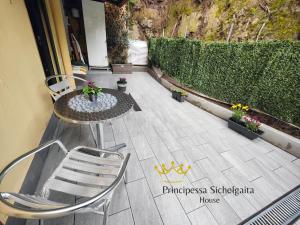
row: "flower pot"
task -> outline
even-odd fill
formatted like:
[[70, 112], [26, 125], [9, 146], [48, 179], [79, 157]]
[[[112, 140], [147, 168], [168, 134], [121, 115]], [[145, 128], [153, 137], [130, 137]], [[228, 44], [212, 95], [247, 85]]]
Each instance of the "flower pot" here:
[[246, 137], [251, 140], [253, 140], [257, 138], [262, 134], [263, 134], [263, 131], [259, 130], [257, 132], [253, 132], [246, 127], [244, 122], [241, 121], [237, 122], [232, 119], [232, 116], [228, 121], [228, 128], [229, 128]]
[[132, 65], [131, 63], [129, 64], [112, 64], [112, 70], [113, 74], [132, 74]]
[[185, 100], [185, 96], [179, 94], [177, 101], [182, 102], [186, 101]]
[[88, 96], [90, 101], [92, 102], [96, 102], [97, 100], [98, 95], [90, 94]]
[[127, 82], [123, 82], [117, 81], [118, 90], [124, 92], [126, 91]]
[[180, 102], [184, 102], [185, 98], [185, 96], [181, 95], [181, 93], [176, 91], [172, 91], [172, 98], [173, 98], [178, 101]]
[[176, 99], [176, 101], [178, 97], [177, 97], [179, 93], [175, 91], [172, 91], [172, 98]]
[[116, 85], [118, 86], [118, 91], [125, 92], [126, 90], [126, 83], [125, 85], [121, 84]]

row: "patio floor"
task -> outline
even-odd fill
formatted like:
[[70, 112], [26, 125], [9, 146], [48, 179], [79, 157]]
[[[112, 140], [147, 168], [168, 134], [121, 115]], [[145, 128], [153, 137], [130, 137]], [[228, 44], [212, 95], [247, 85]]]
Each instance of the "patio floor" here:
[[[138, 112], [132, 112], [104, 127], [106, 147], [125, 142], [128, 146], [122, 151], [132, 153], [128, 169], [128, 184], [122, 182], [117, 190], [110, 206], [109, 225], [201, 225], [235, 225], [294, 187], [300, 183], [300, 160], [261, 139], [251, 141], [228, 129], [226, 121], [212, 115], [187, 102], [179, 103], [172, 99], [169, 92], [148, 74], [143, 72], [138, 72], [131, 75], [121, 75], [128, 79], [128, 89], [142, 110]], [[201, 203], [199, 194], [181, 194], [163, 193], [163, 186], [168, 186], [155, 171], [154, 166], [165, 162], [168, 166], [172, 160], [185, 166], [192, 165], [183, 183], [172, 184], [176, 187], [208, 187], [212, 185], [230, 187], [254, 187], [254, 194], [242, 194], [237, 196], [230, 194], [201, 195], [201, 197], [219, 198], [221, 203]], [[57, 129], [57, 136], [70, 148], [77, 145], [94, 145], [88, 126], [82, 126], [64, 123], [60, 123]], [[102, 224], [101, 216], [90, 214], [81, 214], [53, 220], [46, 221], [45, 224], [55, 224], [98, 225]], [[92, 72], [89, 76], [97, 85], [114, 88], [118, 76], [101, 72]], [[175, 179], [177, 175], [169, 173], [166, 178], [170, 180]], [[53, 161], [53, 155], [58, 153], [53, 151], [49, 156], [48, 163]], [[27, 224], [37, 224], [37, 221], [28, 221]], [[70, 203], [76, 199], [69, 198]], [[44, 174], [51, 170], [45, 169]]]

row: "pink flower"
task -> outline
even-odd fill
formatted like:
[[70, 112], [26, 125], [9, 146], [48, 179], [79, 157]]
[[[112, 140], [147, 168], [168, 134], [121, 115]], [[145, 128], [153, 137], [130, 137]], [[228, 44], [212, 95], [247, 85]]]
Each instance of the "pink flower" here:
[[256, 126], [257, 127], [259, 127], [261, 124], [259, 120], [257, 120], [257, 117], [244, 116], [244, 119], [246, 123], [252, 124]]
[[89, 87], [94, 87], [95, 86], [94, 83], [95, 82], [89, 81], [87, 83]]

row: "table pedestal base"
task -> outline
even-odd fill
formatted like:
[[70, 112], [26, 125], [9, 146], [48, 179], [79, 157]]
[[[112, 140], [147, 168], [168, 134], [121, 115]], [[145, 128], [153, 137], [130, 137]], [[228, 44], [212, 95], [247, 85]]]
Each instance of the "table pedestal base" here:
[[103, 124], [101, 123], [97, 123], [96, 126], [97, 144], [97, 148], [104, 149], [104, 141], [103, 128]]
[[[90, 123], [90, 128], [92, 133], [93, 139], [95, 143], [97, 148], [102, 149], [104, 149], [104, 137], [103, 128], [103, 124], [101, 123], [97, 123], [96, 126], [96, 134], [95, 134], [91, 124]], [[105, 149], [106, 150], [110, 151], [115, 152], [124, 147], [126, 147], [126, 144], [124, 143], [122, 143]]]

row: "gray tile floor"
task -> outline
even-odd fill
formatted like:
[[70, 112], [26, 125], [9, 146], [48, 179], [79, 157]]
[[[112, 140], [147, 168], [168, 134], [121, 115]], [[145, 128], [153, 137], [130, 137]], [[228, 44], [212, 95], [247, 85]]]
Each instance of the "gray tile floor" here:
[[[109, 225], [233, 225], [238, 223], [300, 183], [300, 160], [274, 146], [259, 139], [251, 141], [228, 129], [225, 121], [198, 108], [187, 102], [179, 103], [172, 99], [169, 92], [149, 75], [141, 72], [130, 75], [121, 75], [128, 79], [128, 90], [143, 110], [139, 112], [132, 112], [124, 117], [114, 121], [104, 127], [106, 147], [124, 142], [128, 145], [123, 151], [132, 153], [128, 169], [128, 184], [121, 183], [115, 194], [110, 207]], [[166, 176], [160, 177], [154, 169], [155, 165], [165, 163], [169, 165], [171, 161], [191, 166], [192, 168], [182, 182], [171, 184], [175, 187], [200, 187], [221, 186], [254, 187], [255, 194], [242, 194], [237, 196], [229, 194], [180, 194], [163, 193], [163, 186], [171, 186], [162, 180], [173, 180], [178, 178], [175, 173], [171, 173]], [[57, 136], [70, 148], [79, 144], [94, 145], [88, 127], [61, 123], [57, 131]], [[58, 219], [46, 221], [46, 224], [74, 224], [97, 225], [102, 224], [101, 215], [81, 214]], [[89, 76], [98, 86], [115, 88], [115, 83], [119, 76], [107, 73], [93, 72]], [[219, 198], [221, 203], [200, 203], [200, 197], [213, 198]], [[36, 221], [28, 221], [28, 224], [36, 224]], [[69, 198], [71, 203], [77, 200]], [[52, 161], [50, 153], [48, 161]]]

